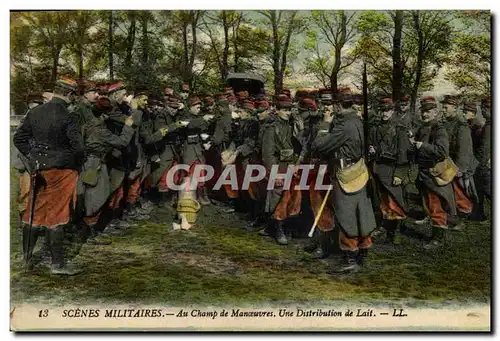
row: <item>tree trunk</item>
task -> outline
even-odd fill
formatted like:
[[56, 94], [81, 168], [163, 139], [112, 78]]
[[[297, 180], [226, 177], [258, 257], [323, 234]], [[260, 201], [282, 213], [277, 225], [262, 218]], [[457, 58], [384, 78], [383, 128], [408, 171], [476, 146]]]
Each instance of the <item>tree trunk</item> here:
[[400, 110], [401, 90], [402, 86], [403, 74], [401, 58], [401, 41], [403, 22], [403, 11], [397, 9], [394, 19], [394, 26], [393, 49], [392, 53], [393, 63], [393, 67], [392, 100], [395, 105], [395, 109], [399, 114]]
[[109, 70], [110, 80], [112, 81], [114, 80], [113, 57], [113, 30], [114, 26], [113, 21], [113, 11], [110, 11], [109, 15], [108, 30], [108, 60]]
[[147, 14], [146, 12], [143, 16], [142, 27], [142, 61], [145, 65], [148, 61], [149, 44], [148, 35], [148, 23], [149, 19]]
[[334, 66], [332, 70], [332, 72], [330, 76], [330, 83], [331, 91], [335, 94], [338, 90], [338, 75], [340, 70], [341, 64], [341, 50], [343, 45], [337, 45], [335, 48], [335, 61]]
[[284, 45], [281, 52], [281, 65], [280, 65], [278, 81], [280, 92], [283, 88], [283, 86], [284, 74], [286, 70], [287, 62], [287, 54], [291, 38], [292, 33], [294, 29], [293, 24], [294, 19], [297, 12], [293, 12], [293, 13], [290, 18], [287, 30], [287, 34], [285, 40]]
[[127, 43], [126, 56], [125, 63], [127, 67], [130, 67], [132, 62], [132, 53], [135, 41], [136, 23], [136, 16], [134, 12], [131, 13], [130, 16], [131, 23], [128, 32]]
[[229, 70], [228, 64], [229, 52], [229, 26], [227, 20], [227, 13], [226, 11], [222, 11], [222, 16], [224, 35], [224, 48], [222, 58], [222, 63], [221, 72], [222, 82], [224, 82], [227, 77]]
[[55, 85], [55, 84], [57, 77], [58, 68], [58, 64], [60, 53], [62, 49], [62, 45], [57, 45], [54, 50], [52, 68], [51, 81], [51, 85]]
[[335, 94], [338, 90], [338, 75], [340, 71], [342, 59], [342, 49], [346, 42], [347, 36], [347, 18], [345, 14], [345, 11], [341, 11], [340, 36], [337, 44], [335, 47], [335, 61], [330, 78], [330, 83], [331, 91]]
[[83, 53], [83, 47], [80, 43], [77, 48], [78, 60], [78, 78], [81, 82], [84, 78], [84, 72]]
[[189, 82], [188, 68], [189, 60], [189, 48], [187, 38], [187, 27], [188, 23], [184, 23], [182, 32], [183, 38], [183, 71], [183, 81], [187, 83], [188, 82]]
[[418, 92], [421, 80], [423, 66], [424, 52], [424, 43], [423, 34], [420, 25], [420, 14], [418, 10], [412, 12], [412, 15], [414, 23], [415, 30], [417, 34], [418, 38], [418, 50], [416, 71], [416, 75], [414, 83], [411, 90], [411, 96], [410, 111], [412, 115], [415, 111]]
[[278, 31], [278, 24], [276, 16], [276, 11], [272, 10], [270, 15], [271, 19], [273, 39], [273, 60], [274, 82], [274, 87], [275, 97], [278, 96], [281, 91], [280, 68], [280, 60], [279, 62], [280, 54], [280, 49]]
[[195, 58], [197, 51], [197, 24], [199, 17], [199, 11], [191, 10], [190, 13], [191, 23], [192, 45], [191, 53], [189, 62], [188, 77], [188, 83], [191, 87], [192, 86], [193, 76], [193, 69]]
[[233, 47], [234, 53], [233, 51], [234, 59], [234, 67], [233, 65], [234, 72], [239, 72], [239, 61], [240, 55], [238, 47], [238, 35], [241, 18], [241, 12], [240, 15], [236, 23], [232, 28], [233, 32]]

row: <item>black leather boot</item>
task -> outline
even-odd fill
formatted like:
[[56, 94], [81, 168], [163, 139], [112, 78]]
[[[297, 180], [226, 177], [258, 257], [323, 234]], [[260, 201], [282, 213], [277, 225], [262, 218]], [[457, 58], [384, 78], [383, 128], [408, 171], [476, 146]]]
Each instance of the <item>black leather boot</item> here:
[[286, 245], [288, 244], [288, 240], [285, 233], [284, 226], [284, 221], [280, 221], [276, 220], [275, 223], [276, 227], [275, 236], [276, 241], [281, 245]]
[[128, 213], [128, 219], [129, 217], [131, 221], [144, 221], [150, 219], [150, 215], [142, 213], [139, 207], [139, 203], [137, 202], [133, 204], [127, 203], [126, 205], [126, 209]]
[[330, 256], [332, 252], [332, 240], [331, 236], [333, 232], [334, 231], [319, 231], [319, 248], [316, 249], [316, 257], [319, 259], [324, 259]]
[[429, 251], [434, 250], [442, 246], [443, 245], [444, 237], [444, 229], [440, 227], [434, 226], [432, 226], [432, 235], [429, 241], [429, 242], [424, 245], [424, 249], [429, 250]]
[[197, 191], [198, 200], [201, 205], [210, 205], [211, 203], [211, 202], [208, 196], [208, 191], [206, 187], [204, 186], [205, 187], [198, 188]]
[[23, 228], [23, 256], [24, 262], [28, 264], [28, 270], [32, 270], [34, 266], [33, 259], [33, 253], [38, 237], [38, 233], [39, 231], [37, 227], [33, 227], [30, 229], [26, 224]]
[[448, 215], [448, 224], [449, 230], [454, 231], [460, 231], [464, 229], [465, 225], [462, 218], [459, 216], [458, 215], [454, 216]]
[[57, 227], [49, 231], [50, 245], [51, 246], [52, 262], [50, 273], [56, 275], [75, 275], [80, 273], [83, 271], [72, 264], [71, 263], [67, 263], [65, 259], [63, 242], [64, 238], [64, 231], [62, 227]]
[[359, 265], [364, 266], [366, 265], [366, 259], [368, 255], [368, 249], [362, 248], [364, 249], [359, 249], [357, 260], [357, 262]]
[[250, 222], [246, 228], [246, 231], [249, 232], [254, 232], [263, 230], [265, 227], [266, 219], [263, 215], [259, 215], [261, 216], [257, 216], [251, 223]]
[[100, 234], [94, 227], [90, 227], [90, 234], [86, 242], [90, 245], [109, 245], [112, 243], [109, 237]]
[[291, 241], [293, 238], [293, 232], [292, 227], [288, 226], [285, 229], [285, 234], [288, 241]]
[[344, 258], [345, 262], [344, 265], [339, 268], [338, 268], [336, 272], [341, 273], [352, 273], [356, 272], [360, 270], [360, 266], [358, 263], [358, 251], [347, 251], [345, 252], [344, 253]]
[[399, 227], [399, 221], [397, 220], [384, 220], [384, 226], [387, 232], [385, 242], [387, 244], [391, 244], [398, 245], [401, 243], [401, 239]]
[[310, 238], [309, 239], [307, 243], [304, 247], [303, 250], [308, 253], [312, 253], [316, 251], [320, 246], [320, 235], [319, 237], [320, 232], [319, 229], [316, 228], [314, 231], [313, 236]]

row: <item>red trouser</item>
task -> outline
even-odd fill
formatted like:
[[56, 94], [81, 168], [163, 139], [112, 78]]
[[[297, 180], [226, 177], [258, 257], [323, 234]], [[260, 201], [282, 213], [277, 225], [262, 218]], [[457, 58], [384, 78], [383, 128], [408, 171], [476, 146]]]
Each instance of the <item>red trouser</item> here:
[[[317, 172], [316, 168], [309, 172], [308, 183], [310, 189], [309, 190], [310, 203], [315, 219], [318, 214], [323, 201], [327, 192], [323, 190], [317, 190], [315, 189], [317, 177]], [[329, 204], [331, 197], [331, 192], [330, 196], [327, 200], [329, 201], [326, 204], [318, 221], [317, 227], [324, 232], [328, 231], [333, 230], [334, 225], [334, 221], [332, 208]], [[323, 184], [329, 183], [329, 178], [326, 173], [323, 180]]]
[[427, 215], [431, 217], [432, 223], [434, 226], [438, 226], [447, 227], [447, 212], [443, 209], [440, 197], [436, 194], [428, 190], [423, 190], [423, 203], [424, 209]]
[[91, 227], [96, 225], [98, 222], [102, 213], [103, 209], [102, 207], [95, 215], [91, 216], [84, 217], [83, 220], [87, 226]]
[[341, 230], [339, 233], [340, 245], [340, 249], [343, 251], [352, 251], [354, 252], [360, 249], [366, 249], [372, 247], [372, 240], [371, 236], [367, 236], [349, 237]]
[[123, 198], [124, 194], [123, 184], [113, 192], [110, 199], [108, 206], [112, 209], [119, 209], [120, 207], [121, 202]]
[[[72, 169], [52, 169], [40, 171], [44, 182], [38, 181], [37, 186], [37, 191], [35, 201], [32, 226], [43, 226], [50, 229], [70, 222], [71, 216], [74, 211], [76, 204], [78, 172]], [[31, 211], [31, 203], [29, 199], [27, 208], [24, 212], [23, 219], [23, 223], [28, 224], [30, 219]], [[30, 191], [34, 190], [32, 187]]]
[[300, 213], [302, 192], [300, 190], [296, 190], [290, 189], [292, 190], [285, 190], [282, 195], [282, 197], [275, 210], [273, 215], [273, 219], [281, 221], [286, 219], [290, 216], [296, 215]]
[[127, 203], [132, 204], [134, 204], [138, 199], [140, 195], [141, 191], [141, 176], [139, 175], [133, 180], [132, 181], [129, 185], [127, 196]]
[[389, 220], [401, 220], [406, 219], [406, 215], [404, 211], [398, 203], [396, 202], [388, 191], [383, 189], [379, 189], [380, 203], [380, 208], [384, 219]]
[[452, 183], [454, 191], [456, 203], [457, 210], [463, 213], [469, 214], [471, 213], [473, 208], [473, 204], [470, 198], [469, 199], [463, 190], [458, 183], [459, 182], [455, 179]]

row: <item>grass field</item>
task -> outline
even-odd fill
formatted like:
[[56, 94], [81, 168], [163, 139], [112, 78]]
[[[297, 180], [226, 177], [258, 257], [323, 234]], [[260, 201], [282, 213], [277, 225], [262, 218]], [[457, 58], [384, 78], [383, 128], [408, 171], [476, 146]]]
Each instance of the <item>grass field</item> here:
[[[377, 303], [389, 302], [411, 306], [459, 303], [485, 303], [490, 301], [490, 280], [491, 224], [467, 224], [465, 231], [453, 233], [446, 246], [436, 252], [425, 252], [422, 248], [423, 241], [415, 237], [403, 236], [402, 245], [396, 247], [384, 245], [381, 241], [376, 241], [365, 269], [360, 273], [349, 275], [337, 275], [328, 273], [340, 260], [340, 255], [334, 255], [323, 262], [300, 250], [306, 239], [295, 238], [287, 247], [278, 246], [271, 238], [245, 232], [244, 223], [236, 214], [221, 214], [214, 206], [204, 207], [196, 227], [188, 231], [168, 231], [172, 214], [168, 209], [156, 209], [150, 222], [140, 223], [129, 230], [126, 235], [113, 238], [113, 244], [106, 246], [84, 245], [76, 261], [85, 268], [85, 274], [69, 277], [51, 276], [45, 266], [39, 266], [31, 273], [24, 273], [20, 251], [15, 202], [17, 190], [17, 176], [12, 170], [11, 178], [11, 301], [16, 302], [48, 302], [55, 304], [137, 303], [146, 304], [237, 304], [241, 306], [258, 304], [307, 303], [338, 301], [344, 302]], [[415, 228], [413, 235], [430, 233], [426, 228]]]

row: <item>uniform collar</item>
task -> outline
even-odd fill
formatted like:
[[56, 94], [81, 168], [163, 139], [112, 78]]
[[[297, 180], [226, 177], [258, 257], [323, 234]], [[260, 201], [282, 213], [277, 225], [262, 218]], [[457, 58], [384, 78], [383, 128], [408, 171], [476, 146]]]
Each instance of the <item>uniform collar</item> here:
[[70, 104], [67, 101], [62, 98], [58, 97], [56, 96], [58, 95], [54, 95], [51, 100], [51, 102], [53, 102], [63, 104], [67, 107]]

